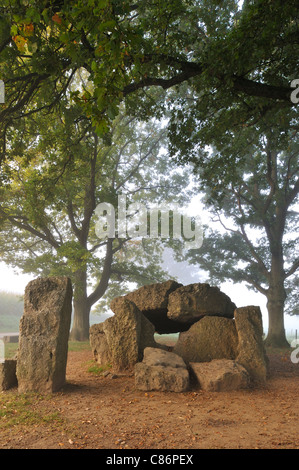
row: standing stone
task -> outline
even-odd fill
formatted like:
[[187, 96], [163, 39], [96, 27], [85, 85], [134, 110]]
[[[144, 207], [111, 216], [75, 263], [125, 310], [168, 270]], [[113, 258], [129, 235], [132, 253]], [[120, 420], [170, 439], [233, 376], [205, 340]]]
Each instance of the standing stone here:
[[248, 387], [249, 383], [249, 375], [244, 367], [243, 367], [234, 360], [224, 359], [215, 359], [210, 362], [196, 363], [189, 363], [190, 369], [201, 389], [205, 391], [213, 391], [217, 392], [224, 391], [230, 391]]
[[2, 362], [0, 362], [0, 391], [8, 390], [9, 389], [17, 386], [16, 369], [16, 360], [14, 359], [6, 359]]
[[120, 371], [132, 369], [137, 362], [142, 360], [145, 347], [150, 346], [155, 346], [154, 334], [155, 330], [154, 326], [143, 315], [135, 304], [126, 297], [118, 297], [111, 302], [110, 306], [115, 315], [107, 319], [103, 324], [103, 331], [105, 335], [112, 364], [114, 370]]
[[111, 363], [111, 354], [107, 340], [104, 330], [104, 323], [98, 323], [100, 324], [95, 324], [90, 327], [89, 333], [89, 338], [90, 344], [95, 361], [99, 364], [103, 365]]
[[248, 307], [237, 308], [235, 311], [235, 320], [239, 344], [238, 347], [238, 354], [236, 358], [236, 361], [245, 367], [253, 381], [260, 382], [265, 382], [267, 377], [268, 365], [268, 359], [265, 350], [263, 340], [263, 332], [262, 315], [259, 306], [246, 306]]
[[174, 353], [159, 349], [149, 347], [144, 350], [144, 356], [143, 361], [135, 365], [135, 384], [137, 389], [147, 391], [153, 390], [162, 391], [184, 392], [188, 390], [189, 386], [189, 373], [183, 359]]
[[39, 278], [29, 283], [25, 289], [24, 306], [24, 313], [20, 321], [20, 337], [17, 361], [17, 369], [18, 389], [20, 393], [32, 391], [44, 393], [58, 391], [65, 383], [68, 344], [72, 307], [72, 287], [70, 279], [66, 277], [50, 277], [48, 278]]
[[214, 359], [235, 359], [238, 349], [238, 340], [236, 328], [234, 320], [222, 317], [218, 317], [206, 316], [191, 326], [188, 331], [180, 333], [179, 339], [174, 347], [173, 352], [181, 356], [186, 363], [193, 362], [208, 362]]
[[186, 322], [190, 324], [194, 323], [204, 316], [210, 315], [215, 316], [221, 316], [231, 318], [233, 318], [234, 314], [235, 305], [228, 296], [215, 286], [211, 286], [206, 283], [196, 283], [185, 286], [181, 286], [169, 295], [168, 304], [168, 311], [167, 315], [170, 320], [181, 322]]

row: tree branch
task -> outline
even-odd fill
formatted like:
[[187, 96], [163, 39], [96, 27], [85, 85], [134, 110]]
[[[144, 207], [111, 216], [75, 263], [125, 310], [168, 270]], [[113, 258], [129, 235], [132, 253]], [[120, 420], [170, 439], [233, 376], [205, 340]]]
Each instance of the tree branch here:
[[104, 265], [100, 281], [94, 291], [88, 296], [87, 301], [90, 307], [103, 296], [108, 286], [109, 281], [111, 273], [111, 268], [113, 257], [113, 248], [112, 250], [113, 239], [109, 238], [108, 237], [107, 244], [106, 254], [105, 258]]
[[285, 273], [285, 279], [289, 277], [296, 272], [297, 269], [299, 269], [299, 257], [298, 259], [294, 261], [293, 265], [291, 267], [288, 271], [289, 272]]

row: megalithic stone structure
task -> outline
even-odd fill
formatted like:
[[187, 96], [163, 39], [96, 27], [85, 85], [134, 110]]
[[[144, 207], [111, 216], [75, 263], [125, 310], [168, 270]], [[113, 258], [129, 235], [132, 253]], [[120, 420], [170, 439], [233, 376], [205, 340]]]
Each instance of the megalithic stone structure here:
[[66, 277], [50, 277], [46, 278], [39, 278], [30, 282], [26, 287], [24, 301], [24, 312], [20, 322], [20, 332], [16, 371], [18, 383], [18, 391], [21, 393], [33, 391], [41, 393], [49, 393], [57, 391], [63, 387], [65, 383], [69, 333], [70, 329], [72, 306], [72, 285], [70, 279]]

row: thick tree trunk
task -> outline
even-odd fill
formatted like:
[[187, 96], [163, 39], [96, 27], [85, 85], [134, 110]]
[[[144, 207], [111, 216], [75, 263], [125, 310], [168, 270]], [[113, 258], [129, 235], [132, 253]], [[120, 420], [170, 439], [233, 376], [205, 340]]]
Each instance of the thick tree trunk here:
[[113, 253], [112, 248], [112, 239], [108, 239], [107, 244], [107, 249], [101, 279], [94, 291], [87, 297], [87, 274], [86, 269], [79, 269], [75, 274], [74, 302], [74, 311], [73, 324], [70, 336], [70, 339], [77, 341], [85, 341], [89, 339], [89, 332], [90, 324], [89, 320], [90, 316], [90, 312], [92, 305], [102, 297], [107, 289], [111, 271], [111, 266]]
[[269, 323], [268, 334], [265, 342], [266, 346], [279, 347], [289, 347], [289, 344], [286, 338], [284, 324], [284, 306], [286, 298], [286, 293], [284, 287], [284, 279], [283, 260], [282, 253], [278, 255], [273, 255], [272, 258], [271, 273], [269, 287], [267, 295], [267, 304]]
[[89, 337], [89, 332], [90, 324], [89, 320], [90, 316], [90, 307], [85, 296], [81, 299], [74, 300], [74, 311], [73, 324], [70, 336], [70, 339], [74, 341], [88, 341]]
[[268, 314], [269, 320], [269, 325], [268, 334], [265, 342], [266, 346], [279, 347], [288, 347], [290, 346], [286, 338], [284, 324], [284, 301], [282, 304], [279, 300], [269, 299], [267, 303]]
[[87, 341], [89, 338], [89, 329], [90, 325], [89, 322], [90, 310], [91, 306], [87, 298], [87, 272], [83, 269], [79, 269], [75, 274], [74, 301], [73, 300], [74, 312], [72, 329], [70, 335], [70, 339], [76, 341]]

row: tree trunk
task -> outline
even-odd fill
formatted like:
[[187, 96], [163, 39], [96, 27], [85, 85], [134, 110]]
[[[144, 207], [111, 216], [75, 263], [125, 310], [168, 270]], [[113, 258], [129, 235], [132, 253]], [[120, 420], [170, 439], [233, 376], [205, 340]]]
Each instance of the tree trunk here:
[[89, 334], [90, 322], [89, 322], [91, 306], [103, 296], [108, 286], [111, 272], [111, 266], [113, 254], [112, 247], [112, 239], [108, 239], [107, 244], [107, 249], [101, 279], [94, 291], [87, 297], [87, 274], [86, 269], [79, 269], [75, 274], [74, 303], [74, 314], [72, 330], [70, 335], [70, 339], [76, 341], [87, 341], [89, 338]]
[[74, 341], [89, 341], [89, 331], [90, 325], [89, 321], [90, 313], [90, 307], [85, 296], [81, 299], [74, 299], [74, 311], [73, 324], [70, 336], [70, 339]]
[[79, 269], [75, 274], [74, 301], [73, 300], [74, 312], [72, 329], [70, 335], [70, 339], [76, 341], [87, 341], [89, 338], [89, 329], [90, 325], [89, 322], [90, 310], [91, 306], [87, 298], [87, 274], [85, 269]]
[[267, 306], [269, 322], [268, 334], [265, 342], [266, 346], [279, 347], [288, 347], [290, 346], [286, 338], [284, 324], [284, 306], [286, 298], [286, 293], [284, 287], [284, 280], [283, 259], [282, 255], [272, 255], [272, 260], [270, 281], [267, 296]]

